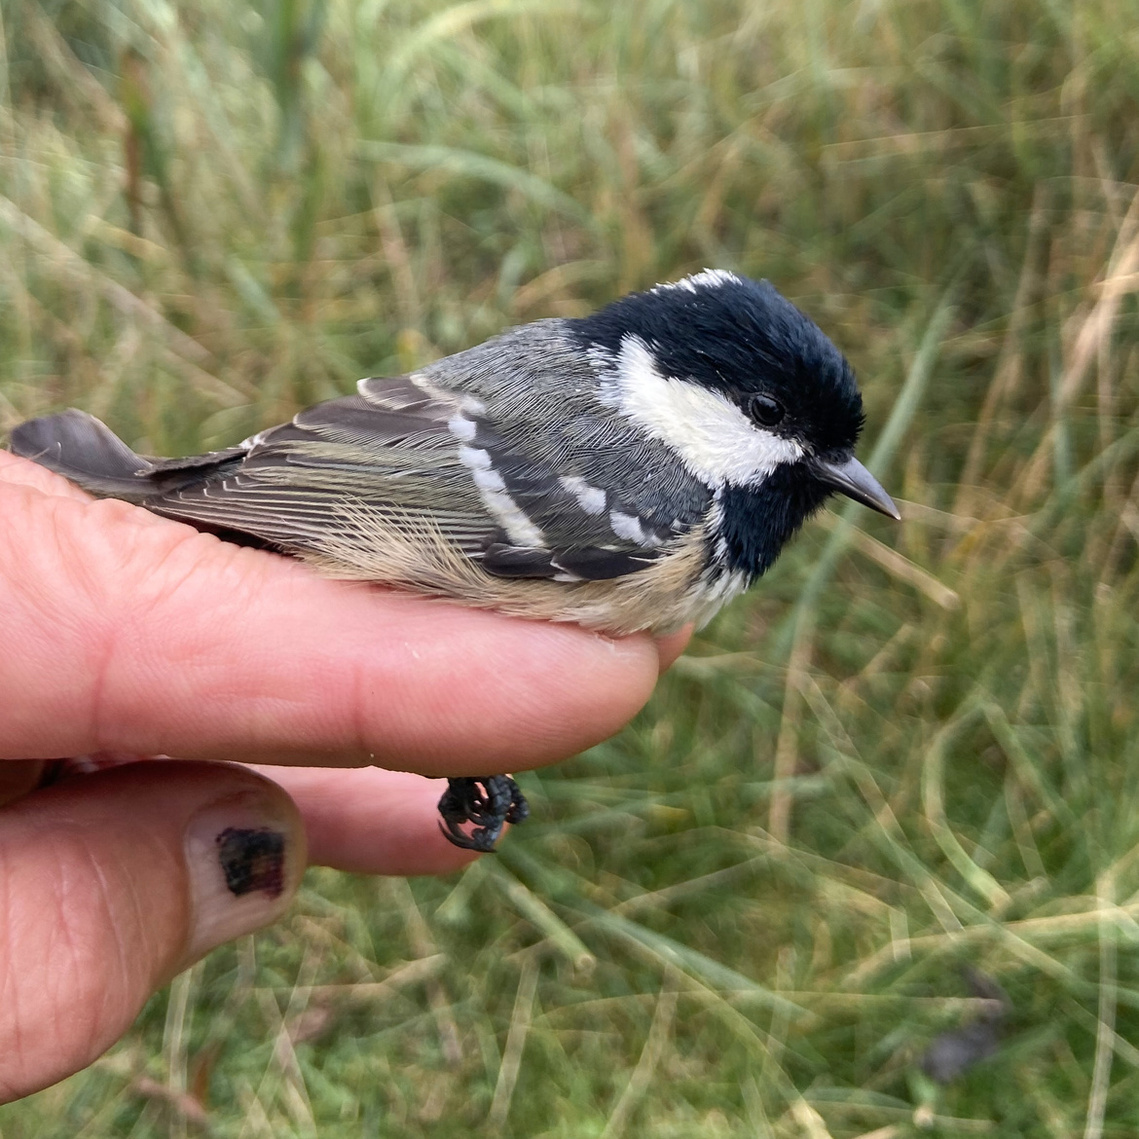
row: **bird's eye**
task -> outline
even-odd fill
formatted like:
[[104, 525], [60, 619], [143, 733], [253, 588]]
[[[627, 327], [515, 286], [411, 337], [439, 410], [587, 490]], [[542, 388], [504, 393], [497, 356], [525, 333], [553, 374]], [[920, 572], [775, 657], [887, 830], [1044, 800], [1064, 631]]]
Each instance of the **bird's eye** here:
[[750, 397], [747, 407], [748, 414], [757, 423], [763, 426], [770, 427], [777, 425], [785, 417], [785, 410], [782, 404], [771, 396], [764, 394], [757, 394]]

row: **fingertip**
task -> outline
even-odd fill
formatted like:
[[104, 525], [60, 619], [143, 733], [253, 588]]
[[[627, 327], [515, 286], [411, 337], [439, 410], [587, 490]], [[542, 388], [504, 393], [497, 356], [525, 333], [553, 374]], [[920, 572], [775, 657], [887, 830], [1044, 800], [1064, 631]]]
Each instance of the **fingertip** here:
[[[520, 681], [531, 684], [540, 676], [544, 684], [528, 695], [538, 724], [532, 731], [535, 737], [528, 751], [518, 754], [514, 763], [503, 767], [531, 768], [558, 760], [608, 739], [622, 729], [648, 702], [659, 677], [661, 667], [658, 647], [650, 636], [642, 633], [617, 638], [581, 629], [575, 625], [526, 622], [532, 632], [540, 629], [542, 641], [533, 651], [541, 651], [545, 658], [520, 674]], [[449, 774], [484, 774], [480, 771], [445, 773]]]
[[372, 672], [377, 655], [374, 641], [360, 649], [343, 640], [340, 669], [351, 659], [355, 674], [381, 677], [369, 686], [374, 698], [361, 700], [358, 688], [330, 692], [325, 705], [341, 722], [357, 722], [360, 738], [368, 740], [372, 763], [431, 776], [480, 775], [542, 766], [581, 751], [618, 732], [645, 704], [659, 676], [658, 649], [646, 634], [616, 639], [567, 624], [525, 620], [404, 595], [378, 593], [370, 600], [386, 612], [382, 672]]

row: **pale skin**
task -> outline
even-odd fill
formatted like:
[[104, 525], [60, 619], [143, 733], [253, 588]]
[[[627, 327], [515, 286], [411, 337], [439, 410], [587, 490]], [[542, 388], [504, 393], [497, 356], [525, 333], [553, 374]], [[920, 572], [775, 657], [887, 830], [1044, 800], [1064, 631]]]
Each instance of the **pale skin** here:
[[[522, 621], [318, 577], [295, 561], [225, 543], [119, 502], [96, 501], [36, 465], [0, 451], [0, 805], [0, 1103], [27, 1094], [88, 1065], [125, 1031], [152, 992], [219, 943], [270, 922], [285, 910], [306, 863], [376, 874], [441, 874], [459, 869], [474, 856], [449, 845], [438, 832], [436, 804], [445, 784], [436, 777], [525, 769], [554, 762], [613, 734], [644, 704], [659, 674], [684, 647], [686, 633], [656, 642], [645, 636], [613, 640], [571, 626]], [[216, 864], [215, 830], [235, 827], [280, 835], [285, 849], [281, 887], [234, 897]], [[62, 779], [44, 786], [49, 761], [73, 756], [132, 761], [87, 775], [64, 763]]]

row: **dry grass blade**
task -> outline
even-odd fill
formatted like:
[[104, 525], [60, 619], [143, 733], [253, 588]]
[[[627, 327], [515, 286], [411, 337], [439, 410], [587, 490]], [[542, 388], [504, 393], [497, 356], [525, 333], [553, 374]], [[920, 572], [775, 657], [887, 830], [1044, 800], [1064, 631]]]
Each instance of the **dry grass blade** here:
[[494, 1134], [501, 1131], [509, 1113], [527, 1038], [533, 1018], [533, 1012], [540, 966], [538, 955], [530, 954], [523, 965], [516, 995], [513, 1013], [496, 1085], [487, 1121], [487, 1126]]
[[670, 989], [660, 992], [646, 1040], [637, 1064], [620, 1096], [609, 1115], [600, 1139], [618, 1139], [625, 1134], [632, 1114], [646, 1094], [657, 1072], [672, 1028], [677, 1006], [677, 992]]

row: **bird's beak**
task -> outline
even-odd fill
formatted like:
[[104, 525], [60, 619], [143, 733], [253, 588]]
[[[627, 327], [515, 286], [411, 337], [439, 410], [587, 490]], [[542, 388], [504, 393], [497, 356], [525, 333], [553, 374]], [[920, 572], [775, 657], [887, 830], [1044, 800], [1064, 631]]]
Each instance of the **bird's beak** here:
[[811, 463], [813, 472], [820, 481], [852, 499], [900, 522], [901, 517], [892, 499], [864, 466], [856, 458], [852, 457], [839, 463], [815, 458]]

